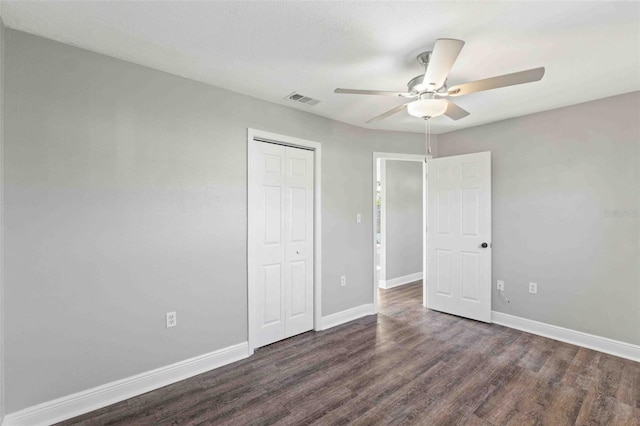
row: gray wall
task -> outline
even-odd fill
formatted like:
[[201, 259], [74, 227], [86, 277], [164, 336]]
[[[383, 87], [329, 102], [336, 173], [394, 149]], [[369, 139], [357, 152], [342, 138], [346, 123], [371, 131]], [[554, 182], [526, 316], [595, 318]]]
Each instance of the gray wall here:
[[[424, 153], [423, 135], [365, 130], [8, 29], [6, 36], [5, 242], [6, 252], [6, 407], [9, 412], [247, 340], [246, 307], [246, 138], [249, 127], [322, 142], [323, 316], [372, 302], [372, 151]], [[164, 314], [175, 309], [179, 326], [167, 330], [164, 326]], [[340, 275], [347, 275], [347, 287], [340, 287]], [[356, 224], [356, 212], [362, 213], [362, 223]]]
[[[623, 95], [440, 135], [439, 140], [439, 155], [444, 156], [483, 151], [492, 151], [493, 227], [493, 310], [635, 344], [640, 344], [640, 273], [639, 269], [640, 201], [640, 91]], [[506, 293], [512, 301], [507, 305], [495, 290], [496, 279], [505, 280]], [[528, 281], [538, 282], [538, 295], [528, 294]], [[614, 217], [608, 212], [616, 209], [627, 211], [627, 217]]]
[[411, 274], [422, 272], [423, 264], [422, 256], [423, 244], [422, 231], [423, 227], [422, 170], [422, 164], [417, 162], [386, 160], [385, 182], [386, 202], [386, 275], [385, 280], [389, 280]]

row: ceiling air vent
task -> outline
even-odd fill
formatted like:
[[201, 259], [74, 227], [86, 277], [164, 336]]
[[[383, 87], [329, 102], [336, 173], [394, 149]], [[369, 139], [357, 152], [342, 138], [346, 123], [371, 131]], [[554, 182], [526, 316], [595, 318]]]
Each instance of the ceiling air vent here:
[[291, 94], [287, 95], [284, 99], [301, 103], [311, 106], [313, 106], [319, 103], [320, 101], [304, 95], [300, 94], [296, 92], [292, 92]]

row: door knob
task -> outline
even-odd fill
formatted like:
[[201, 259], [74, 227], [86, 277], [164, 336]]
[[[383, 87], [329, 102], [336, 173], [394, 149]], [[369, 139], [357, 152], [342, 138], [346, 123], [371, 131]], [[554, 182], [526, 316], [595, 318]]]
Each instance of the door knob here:
[[489, 246], [488, 243], [484, 242], [481, 244], [482, 249], [483, 248], [487, 248]]
[[300, 254], [300, 251], [298, 250], [296, 250], [296, 254]]

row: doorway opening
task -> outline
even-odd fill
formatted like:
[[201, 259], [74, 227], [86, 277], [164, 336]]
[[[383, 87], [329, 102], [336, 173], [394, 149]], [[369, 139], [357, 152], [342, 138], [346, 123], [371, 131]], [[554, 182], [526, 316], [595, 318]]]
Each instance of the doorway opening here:
[[426, 307], [426, 270], [427, 236], [426, 232], [427, 210], [427, 165], [424, 155], [389, 153], [373, 153], [373, 160], [373, 244], [374, 274], [373, 286], [374, 313], [378, 313], [379, 299], [379, 292], [396, 287], [422, 280], [422, 304]]

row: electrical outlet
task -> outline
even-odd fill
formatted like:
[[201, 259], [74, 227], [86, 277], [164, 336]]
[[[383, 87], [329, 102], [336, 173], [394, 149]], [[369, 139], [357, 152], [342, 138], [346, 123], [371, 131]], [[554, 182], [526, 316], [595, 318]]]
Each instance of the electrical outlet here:
[[166, 313], [166, 328], [168, 328], [173, 327], [177, 325], [177, 316], [176, 312], [168, 312], [170, 313]]
[[361, 221], [361, 213], [357, 213], [356, 218], [357, 223], [360, 223]]
[[340, 281], [341, 286], [346, 286], [346, 276], [341, 276]]
[[537, 283], [531, 282], [529, 284], [529, 293], [536, 294], [537, 294]]
[[498, 280], [497, 281], [497, 290], [502, 291], [504, 291], [504, 281]]

